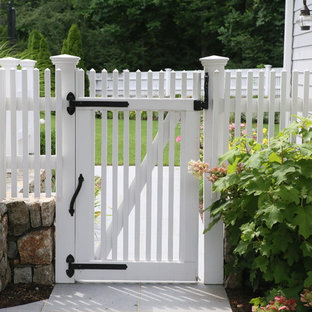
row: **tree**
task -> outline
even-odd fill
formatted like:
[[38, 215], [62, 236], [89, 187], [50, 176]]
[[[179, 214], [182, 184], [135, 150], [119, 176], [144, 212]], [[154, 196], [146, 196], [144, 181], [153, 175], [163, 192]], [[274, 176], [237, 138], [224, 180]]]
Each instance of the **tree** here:
[[30, 58], [34, 60], [37, 60], [39, 56], [40, 50], [40, 43], [43, 38], [43, 35], [37, 30], [32, 30], [29, 35], [28, 40], [28, 53]]
[[79, 62], [78, 67], [82, 68], [86, 67], [84, 66], [83, 57], [83, 53], [81, 37], [80, 31], [77, 24], [74, 24], [70, 27], [67, 38], [63, 41], [63, 44], [61, 52], [63, 54], [68, 54], [78, 56], [81, 58]]
[[229, 0], [226, 5], [228, 14], [224, 18], [224, 25], [220, 27], [219, 31], [220, 35], [219, 38], [223, 44], [223, 51], [226, 56], [230, 57], [230, 66], [235, 68], [240, 67], [244, 68], [253, 67], [259, 64], [271, 64], [274, 66], [282, 66], [283, 49], [284, 12], [284, 2], [280, 0]]
[[[198, 58], [213, 54], [228, 56], [232, 67], [254, 67], [260, 63], [269, 63], [278, 67], [282, 64], [283, 46], [284, 0], [139, 0], [19, 0], [15, 0], [14, 4], [17, 14], [17, 25], [18, 46], [26, 48], [26, 42], [28, 34], [32, 29], [36, 29], [47, 38], [52, 54], [59, 54], [62, 48], [63, 41], [71, 25], [77, 23], [81, 32], [82, 46], [82, 51], [79, 55], [84, 57], [84, 63], [87, 68], [94, 68], [99, 71], [104, 67], [109, 70], [116, 68], [134, 70], [138, 69], [145, 70], [158, 70], [168, 67], [179, 69], [190, 69], [201, 68]], [[3, 10], [8, 0], [3, 0], [2, 16], [7, 13]]]

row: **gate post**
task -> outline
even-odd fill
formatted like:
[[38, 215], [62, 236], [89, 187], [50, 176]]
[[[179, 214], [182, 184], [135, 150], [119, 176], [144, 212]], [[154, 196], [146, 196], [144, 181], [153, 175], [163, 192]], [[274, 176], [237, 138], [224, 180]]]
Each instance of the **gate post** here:
[[65, 258], [70, 254], [75, 255], [75, 218], [68, 213], [71, 198], [75, 191], [76, 182], [75, 171], [75, 115], [70, 116], [66, 111], [67, 103], [66, 97], [69, 92], [76, 94], [76, 66], [81, 58], [76, 56], [66, 55], [59, 55], [50, 57], [55, 68], [61, 70], [62, 109], [62, 116], [56, 116], [62, 119], [62, 164], [63, 170], [57, 173], [57, 181], [62, 180], [62, 196], [56, 195], [56, 235], [55, 258], [55, 279], [57, 283], [74, 283], [74, 278], [69, 278], [66, 274], [66, 269], [68, 269], [68, 265]]
[[[220, 142], [220, 134], [218, 130], [221, 123], [220, 114], [217, 109], [221, 99], [224, 98], [224, 69], [229, 59], [225, 57], [215, 56], [208, 56], [200, 59], [205, 71], [209, 73], [209, 109], [204, 111], [203, 122], [204, 130], [203, 128], [204, 140], [203, 144], [204, 148], [204, 162], [209, 163], [211, 167], [216, 166], [218, 162], [219, 152], [223, 143], [224, 142]], [[224, 274], [223, 230], [223, 223], [219, 222], [208, 232], [204, 236], [201, 231], [199, 240], [201, 244], [199, 250], [201, 254], [199, 256], [203, 262], [199, 270], [200, 279], [206, 284], [223, 284]], [[211, 182], [204, 178], [204, 208], [208, 207], [216, 198], [216, 194], [213, 194]], [[203, 218], [204, 222], [201, 225], [201, 230], [208, 227], [210, 220], [209, 213], [205, 212]]]

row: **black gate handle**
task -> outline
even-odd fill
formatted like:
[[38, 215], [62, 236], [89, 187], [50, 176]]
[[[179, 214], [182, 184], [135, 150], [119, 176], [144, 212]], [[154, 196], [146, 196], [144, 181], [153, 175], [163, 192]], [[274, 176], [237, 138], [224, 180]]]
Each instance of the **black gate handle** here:
[[77, 197], [79, 193], [82, 186], [82, 184], [84, 180], [83, 176], [81, 175], [83, 174], [80, 174], [78, 180], [78, 185], [75, 191], [71, 200], [70, 205], [69, 212], [72, 217], [75, 211], [74, 208], [74, 204]]

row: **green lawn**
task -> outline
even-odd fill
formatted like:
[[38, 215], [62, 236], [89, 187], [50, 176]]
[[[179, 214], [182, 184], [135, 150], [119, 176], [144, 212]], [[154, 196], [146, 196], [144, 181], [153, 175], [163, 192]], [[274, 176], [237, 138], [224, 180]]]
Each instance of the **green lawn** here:
[[[130, 165], [135, 165], [135, 120], [129, 120], [129, 144], [130, 148], [129, 155], [129, 161]], [[101, 163], [101, 119], [96, 119], [95, 127], [96, 139], [95, 162], [97, 165]], [[142, 119], [141, 124], [141, 159], [143, 159], [146, 153], [147, 139], [146, 140], [147, 132], [147, 121]], [[108, 154], [107, 156], [108, 164], [112, 164], [112, 132], [113, 120], [108, 118], [108, 133], [107, 131], [108, 139], [107, 137], [108, 145]], [[123, 164], [123, 120], [119, 120], [119, 127], [118, 132], [119, 136], [118, 147], [119, 160], [119, 164]], [[175, 143], [175, 165], [179, 165], [180, 153], [180, 143]], [[168, 165], [169, 159], [168, 153], [169, 149], [168, 143], [164, 152], [163, 161], [164, 165]], [[153, 139], [157, 133], [158, 121], [153, 121]], [[177, 136], [181, 133], [179, 127], [177, 127], [175, 136]]]
[[[100, 166], [101, 162], [101, 119], [95, 118], [95, 164]], [[129, 161], [130, 165], [135, 165], [135, 120], [129, 120], [129, 144], [130, 148], [129, 155]], [[108, 138], [108, 145], [107, 156], [108, 164], [111, 165], [112, 163], [112, 132], [113, 120], [108, 118], [108, 130], [107, 134]], [[142, 119], [141, 124], [141, 159], [143, 159], [146, 153], [146, 143], [147, 121]], [[118, 145], [119, 159], [118, 161], [121, 166], [123, 163], [123, 121], [121, 118], [118, 123], [119, 125], [119, 140]], [[180, 143], [175, 143], [175, 165], [179, 165], [180, 161]], [[164, 153], [163, 161], [164, 165], [168, 165], [169, 159], [168, 153], [169, 147], [167, 143]], [[156, 119], [153, 123], [153, 139], [157, 132], [158, 125], [158, 121]], [[55, 133], [55, 115], [51, 115], [51, 121], [52, 133]], [[180, 134], [180, 129], [178, 125], [175, 132], [175, 138]], [[275, 123], [275, 134], [279, 133], [279, 125]], [[41, 135], [45, 134], [44, 133], [44, 124], [41, 125]], [[44, 118], [44, 113], [41, 113], [40, 118]], [[268, 128], [268, 124], [264, 124], [264, 128]], [[254, 122], [253, 127], [256, 128], [256, 124]], [[44, 140], [40, 142], [44, 145]], [[52, 145], [54, 143], [52, 138]], [[52, 151], [54, 150], [52, 146]], [[43, 150], [42, 154], [45, 152]]]

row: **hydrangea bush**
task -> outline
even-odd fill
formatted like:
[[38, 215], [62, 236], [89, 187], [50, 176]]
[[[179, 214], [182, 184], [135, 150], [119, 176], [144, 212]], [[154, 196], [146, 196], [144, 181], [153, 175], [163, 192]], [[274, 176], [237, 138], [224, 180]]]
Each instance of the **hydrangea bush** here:
[[[292, 306], [293, 311], [303, 311], [312, 302], [307, 292], [301, 290], [312, 285], [312, 141], [312, 118], [298, 118], [298, 122], [293, 123], [268, 142], [259, 143], [253, 138], [242, 137], [233, 139], [230, 150], [218, 159], [221, 167], [210, 169], [206, 163], [204, 174], [213, 184], [213, 190], [220, 193], [219, 199], [205, 210], [210, 214], [212, 222], [205, 231], [209, 231], [217, 221], [222, 220], [225, 225], [234, 257], [234, 261], [225, 269], [248, 277], [250, 285], [255, 289], [262, 288], [278, 288], [284, 290], [288, 298], [298, 298], [302, 291], [301, 302], [305, 303], [306, 307], [301, 304], [296, 307]], [[287, 305], [277, 306], [281, 301], [272, 303], [268, 302], [265, 306], [257, 307], [262, 311], [291, 310]], [[214, 174], [222, 168], [222, 175]]]

